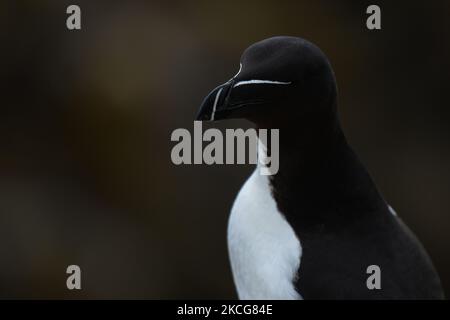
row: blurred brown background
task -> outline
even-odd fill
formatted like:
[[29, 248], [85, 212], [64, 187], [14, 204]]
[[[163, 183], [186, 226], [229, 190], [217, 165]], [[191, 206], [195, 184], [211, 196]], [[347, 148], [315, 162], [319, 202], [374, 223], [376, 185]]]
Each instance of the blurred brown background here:
[[[230, 206], [240, 186], [252, 170], [251, 166], [175, 166], [170, 162], [171, 132], [180, 126], [192, 130], [194, 115], [203, 97], [211, 89], [236, 73], [241, 52], [250, 44], [274, 35], [302, 36], [317, 44], [328, 55], [337, 76], [341, 117], [348, 138], [365, 163], [387, 200], [423, 242], [438, 269], [447, 293], [450, 289], [450, 120], [449, 106], [450, 78], [450, 1], [376, 2], [382, 9], [382, 31], [370, 31], [365, 28], [367, 2], [347, 1], [126, 1], [2, 1], [0, 5], [1, 36], [0, 159], [0, 298], [236, 298], [226, 250], [226, 225]], [[82, 31], [66, 30], [66, 6], [77, 3], [82, 9]], [[67, 291], [65, 269], [71, 263], [82, 268], [82, 291]], [[218, 124], [220, 128], [247, 125], [236, 120]]]

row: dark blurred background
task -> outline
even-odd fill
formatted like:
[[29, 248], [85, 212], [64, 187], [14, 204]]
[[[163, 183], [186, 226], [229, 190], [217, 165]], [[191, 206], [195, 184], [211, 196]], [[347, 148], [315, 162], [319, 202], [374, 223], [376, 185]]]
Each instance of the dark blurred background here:
[[[334, 68], [338, 82], [341, 120], [348, 138], [366, 165], [387, 200], [418, 236], [432, 257], [448, 294], [450, 290], [450, 115], [449, 111], [450, 73], [450, 1], [376, 2], [382, 10], [382, 31], [366, 30], [366, 7], [373, 2], [341, 1], [102, 1], [31, 1], [1, 1], [0, 6], [1, 86], [0, 109], [0, 298], [235, 298], [226, 245], [226, 223], [232, 202], [241, 185], [252, 170], [252, 166], [174, 166], [170, 159], [170, 133], [181, 126], [192, 131], [194, 115], [205, 93], [237, 72], [241, 53], [250, 44], [274, 35], [301, 36], [317, 44], [328, 56]], [[69, 31], [66, 27], [66, 8], [70, 3], [81, 6], [82, 31]], [[66, 266], [78, 264], [82, 271], [82, 291], [66, 290]], [[243, 122], [230, 121], [217, 124], [220, 128], [250, 125]]]

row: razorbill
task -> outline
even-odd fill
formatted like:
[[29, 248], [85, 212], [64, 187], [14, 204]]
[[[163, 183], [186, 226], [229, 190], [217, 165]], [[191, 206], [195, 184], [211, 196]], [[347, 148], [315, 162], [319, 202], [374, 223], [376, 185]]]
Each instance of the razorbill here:
[[[214, 89], [204, 100], [197, 116], [197, 120], [216, 120], [232, 118], [245, 118], [254, 123], [257, 128], [279, 128], [279, 172], [272, 176], [262, 176], [256, 170], [241, 189], [232, 208], [228, 228], [228, 246], [233, 275], [239, 298], [248, 299], [436, 299], [444, 297], [439, 278], [426, 252], [418, 240], [385, 202], [365, 168], [347, 142], [340, 125], [337, 112], [337, 88], [334, 73], [326, 57], [320, 49], [306, 40], [295, 37], [274, 37], [252, 44], [241, 56], [239, 72], [230, 80]], [[379, 266], [380, 288], [369, 288], [367, 284], [369, 266]]]

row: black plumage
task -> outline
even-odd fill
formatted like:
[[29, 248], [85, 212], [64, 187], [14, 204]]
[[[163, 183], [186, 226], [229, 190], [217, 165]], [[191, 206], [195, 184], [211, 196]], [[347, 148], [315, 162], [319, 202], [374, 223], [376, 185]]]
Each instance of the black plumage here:
[[[292, 227], [300, 240], [303, 251], [296, 281], [296, 290], [306, 299], [435, 299], [444, 297], [439, 278], [430, 259], [419, 241], [400, 219], [392, 214], [367, 171], [347, 142], [340, 124], [337, 111], [337, 87], [334, 74], [326, 56], [314, 45], [304, 39], [293, 37], [274, 37], [257, 43], [249, 47], [241, 57], [242, 69], [237, 76], [217, 88], [206, 98], [198, 115], [198, 119], [211, 119], [213, 97], [220, 96], [214, 107], [214, 120], [229, 118], [246, 118], [254, 122], [258, 128], [280, 128], [280, 168], [277, 174], [270, 177], [272, 193], [278, 208]], [[366, 285], [366, 268], [370, 265], [378, 265], [381, 269], [381, 290], [369, 290]], [[252, 79], [270, 79], [290, 84], [281, 86], [249, 86], [235, 87], [236, 83]], [[222, 90], [223, 94], [217, 95], [218, 90]]]

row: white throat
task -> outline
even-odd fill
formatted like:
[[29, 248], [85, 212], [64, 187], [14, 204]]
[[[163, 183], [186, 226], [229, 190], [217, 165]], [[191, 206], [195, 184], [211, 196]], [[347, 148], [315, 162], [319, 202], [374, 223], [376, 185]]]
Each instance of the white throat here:
[[301, 295], [296, 291], [293, 284], [298, 272], [302, 250], [301, 244], [295, 233], [284, 217], [278, 210], [271, 194], [268, 177], [259, 174], [258, 167], [242, 187], [234, 203], [229, 220], [228, 229], [228, 248], [235, 285], [240, 299], [302, 299]]

